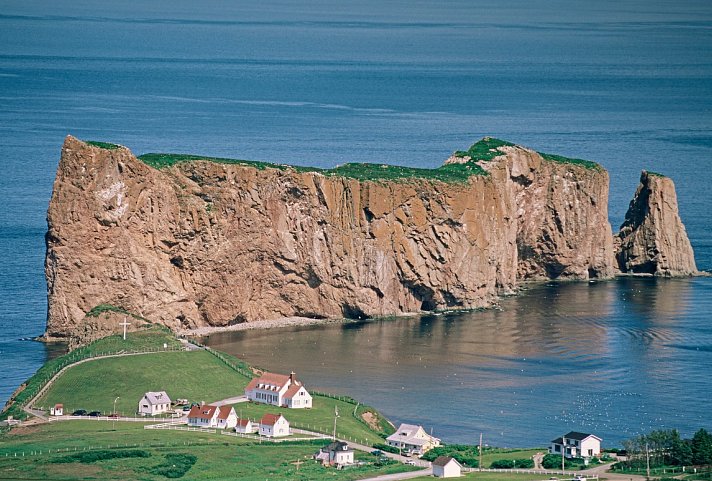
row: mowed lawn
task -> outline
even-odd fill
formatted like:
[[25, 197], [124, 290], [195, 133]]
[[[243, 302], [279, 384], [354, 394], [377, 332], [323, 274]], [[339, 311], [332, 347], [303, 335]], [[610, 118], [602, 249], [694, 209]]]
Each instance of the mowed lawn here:
[[[379, 467], [372, 465], [340, 471], [320, 467], [310, 458], [321, 444], [297, 445], [285, 445], [257, 442], [236, 437], [217, 434], [175, 431], [144, 430], [142, 423], [116, 422], [114, 430], [110, 421], [66, 421], [26, 428], [20, 428], [0, 436], [0, 479], [38, 479], [55, 480], [78, 479], [123, 479], [166, 480], [166, 477], [151, 473], [151, 468], [165, 462], [168, 454], [189, 454], [197, 457], [197, 461], [181, 479], [198, 480], [237, 479], [259, 481], [266, 479], [275, 480], [316, 480], [329, 479], [346, 481], [413, 469], [400, 463]], [[113, 459], [89, 463], [59, 463], [55, 462], [75, 452], [98, 447], [108, 449], [116, 451], [139, 449], [151, 454], [146, 458]], [[369, 461], [376, 459], [369, 455], [357, 453], [357, 458]], [[25, 451], [26, 457], [14, 457], [13, 453]], [[55, 451], [69, 449], [68, 453]], [[30, 455], [34, 451], [43, 453]]]
[[275, 406], [253, 403], [241, 403], [233, 405], [237, 414], [258, 421], [266, 413], [282, 413], [293, 427], [312, 430], [326, 434], [332, 434], [334, 426], [335, 408], [339, 409], [336, 428], [337, 437], [368, 445], [385, 441], [368, 427], [366, 423], [353, 415], [356, 405], [324, 396], [313, 395], [313, 407], [309, 409], [281, 409]]
[[542, 453], [546, 454], [547, 450], [546, 448], [541, 448], [537, 449], [521, 449], [523, 450], [512, 449], [492, 451], [484, 450], [482, 458], [483, 467], [489, 467], [492, 462], [498, 460], [507, 460], [530, 459], [538, 453]]
[[133, 415], [143, 394], [148, 391], [166, 391], [171, 399], [183, 398], [198, 402], [202, 401], [211, 402], [243, 394], [248, 381], [246, 377], [228, 367], [214, 356], [203, 350], [184, 352], [167, 352], [98, 359], [79, 364], [69, 369], [58, 378], [43, 397], [36, 402], [36, 407], [48, 408], [56, 403], [63, 403], [67, 414], [79, 409], [109, 413], [113, 410], [114, 398], [119, 397], [116, 406], [117, 411], [125, 415]]

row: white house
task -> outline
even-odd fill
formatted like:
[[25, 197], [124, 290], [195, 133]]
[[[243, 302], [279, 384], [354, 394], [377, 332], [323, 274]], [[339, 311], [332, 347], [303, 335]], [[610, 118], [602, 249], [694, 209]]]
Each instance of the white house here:
[[261, 419], [259, 425], [259, 434], [268, 437], [282, 437], [291, 435], [289, 422], [280, 414], [265, 414]]
[[142, 415], [155, 415], [165, 413], [171, 409], [171, 401], [165, 391], [159, 392], [146, 392], [139, 402], [138, 409], [138, 413]]
[[55, 406], [50, 408], [50, 415], [58, 416], [62, 416], [63, 414], [63, 404], [56, 404]]
[[339, 467], [354, 464], [354, 451], [345, 442], [335, 441], [322, 448], [314, 455], [314, 459], [320, 462], [324, 465], [334, 466]]
[[196, 427], [212, 427], [222, 429], [233, 429], [237, 424], [237, 416], [233, 407], [228, 405], [224, 406], [203, 405], [201, 406], [193, 406], [188, 414], [188, 425]]
[[401, 424], [396, 432], [386, 439], [388, 445], [398, 448], [404, 453], [408, 453], [420, 456], [431, 449], [440, 445], [440, 439], [432, 436], [426, 433], [422, 426], [406, 424]]
[[248, 419], [238, 419], [235, 428], [235, 432], [239, 433], [246, 434], [256, 433], [259, 429], [259, 423], [253, 422]]
[[600, 446], [602, 439], [592, 434], [571, 431], [567, 434], [552, 441], [549, 449], [549, 453], [561, 455], [563, 451], [565, 458], [587, 458], [600, 456]]
[[460, 477], [462, 467], [458, 461], [451, 457], [447, 456], [438, 456], [432, 463], [432, 470], [435, 477], [445, 478]]
[[227, 405], [225, 406], [220, 406], [218, 411], [217, 422], [217, 427], [221, 429], [231, 429], [236, 427], [238, 419], [235, 411], [232, 406]]
[[195, 427], [217, 427], [217, 417], [219, 413], [219, 410], [217, 406], [209, 405], [194, 405], [188, 413], [188, 425]]
[[308, 392], [301, 382], [296, 379], [294, 371], [289, 375], [285, 375], [270, 373], [264, 373], [258, 378], [253, 379], [248, 385], [245, 390], [245, 394], [250, 401], [288, 408], [312, 408], [312, 397]]

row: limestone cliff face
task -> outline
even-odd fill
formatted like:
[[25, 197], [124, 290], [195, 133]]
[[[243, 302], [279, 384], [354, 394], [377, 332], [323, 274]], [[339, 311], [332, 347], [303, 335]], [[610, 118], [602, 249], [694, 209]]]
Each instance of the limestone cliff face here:
[[[210, 325], [218, 326], [290, 316], [362, 318], [446, 308], [472, 308], [492, 305], [500, 294], [512, 292], [522, 279], [611, 277], [616, 267], [611, 230], [607, 218], [608, 174], [602, 169], [552, 161], [521, 147], [500, 147], [493, 159], [479, 163], [490, 175], [471, 176], [467, 182], [449, 183], [421, 179], [365, 181], [313, 172], [202, 161], [183, 162], [158, 170], [148, 166], [123, 147], [111, 150], [91, 146], [70, 136], [65, 140], [48, 213], [46, 272], [48, 287], [48, 337], [81, 336], [86, 330], [85, 312], [100, 304], [110, 304], [176, 329]], [[100, 332], [102, 316], [92, 319], [91, 332]]]
[[619, 269], [625, 273], [648, 274], [666, 277], [692, 275], [697, 273], [693, 251], [678, 212], [677, 198], [673, 181], [667, 177], [643, 171], [638, 188], [626, 214], [625, 220], [617, 237], [617, 258]]

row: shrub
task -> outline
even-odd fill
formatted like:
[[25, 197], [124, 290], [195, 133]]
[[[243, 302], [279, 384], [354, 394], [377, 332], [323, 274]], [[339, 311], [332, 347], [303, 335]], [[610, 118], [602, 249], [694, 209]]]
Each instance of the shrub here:
[[510, 469], [517, 468], [526, 469], [534, 467], [534, 461], [531, 459], [503, 459], [501, 460], [496, 460], [491, 463], [489, 468], [496, 469]]
[[181, 454], [169, 454], [165, 455], [166, 461], [163, 463], [153, 467], [148, 470], [151, 474], [161, 475], [173, 479], [183, 477], [197, 461], [197, 457], [193, 455], [179, 453]]
[[391, 453], [395, 454], [399, 454], [400, 452], [399, 448], [394, 447], [383, 443], [377, 443], [372, 445], [374, 448], [382, 451]]
[[432, 461], [440, 456], [449, 456], [457, 460], [461, 464], [468, 467], [478, 467], [479, 463], [478, 459], [479, 455], [477, 446], [461, 445], [454, 444], [436, 447], [424, 454], [421, 459], [428, 461]]
[[149, 452], [142, 450], [95, 450], [76, 453], [54, 460], [53, 463], [71, 463], [75, 462], [86, 463], [91, 463], [104, 460], [124, 458], [147, 458], [151, 456]]

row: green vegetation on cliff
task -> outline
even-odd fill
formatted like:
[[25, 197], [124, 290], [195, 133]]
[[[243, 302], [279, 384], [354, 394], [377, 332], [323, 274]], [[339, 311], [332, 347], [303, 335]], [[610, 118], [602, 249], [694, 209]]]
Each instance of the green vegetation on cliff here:
[[[510, 142], [490, 137], [485, 137], [472, 145], [468, 150], [455, 151], [454, 155], [461, 158], [470, 157], [471, 161], [463, 163], [446, 164], [434, 169], [372, 163], [348, 163], [329, 169], [247, 160], [204, 156], [189, 154], [157, 153], [148, 153], [138, 156], [141, 161], [155, 169], [164, 169], [181, 163], [195, 161], [206, 161], [224, 164], [240, 165], [263, 170], [268, 168], [282, 170], [293, 170], [299, 172], [313, 172], [328, 176], [351, 178], [361, 181], [402, 181], [413, 180], [436, 181], [447, 183], [466, 183], [471, 176], [482, 176], [488, 173], [476, 162], [489, 161], [503, 154], [498, 148], [506, 146], [516, 146]], [[547, 161], [579, 165], [593, 169], [601, 169], [595, 162], [539, 152], [541, 156]], [[90, 145], [111, 149], [119, 147], [109, 143], [89, 141]]]
[[209, 157], [195, 155], [181, 154], [149, 153], [137, 157], [148, 165], [158, 169], [166, 168], [180, 163], [200, 160], [219, 163], [240, 165], [252, 167], [262, 170], [269, 168], [284, 170], [292, 169], [298, 172], [313, 172], [328, 176], [351, 178], [361, 181], [394, 181], [415, 179], [440, 181], [447, 183], [465, 183], [471, 175], [486, 175], [485, 171], [479, 166], [474, 163], [444, 165], [435, 169], [417, 168], [393, 165], [368, 163], [349, 163], [330, 169], [326, 169], [244, 160]]
[[103, 149], [112, 150], [118, 149], [120, 146], [116, 144], [106, 142], [89, 140], [84, 142], [92, 146], [98, 147]]

